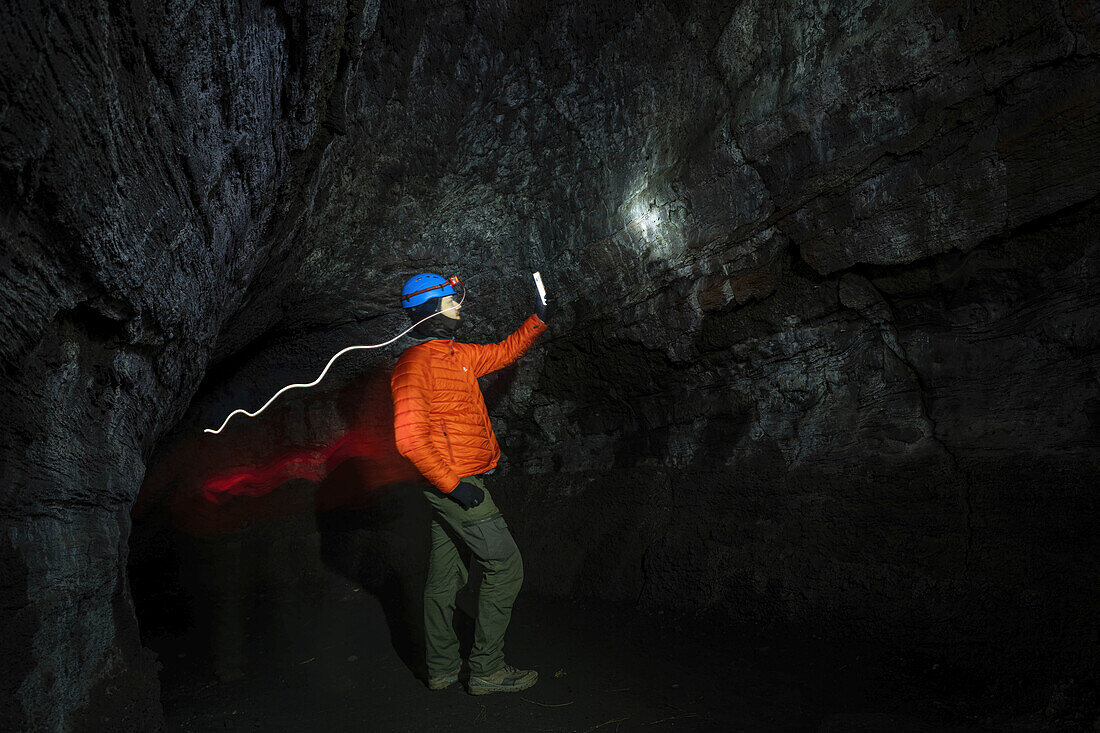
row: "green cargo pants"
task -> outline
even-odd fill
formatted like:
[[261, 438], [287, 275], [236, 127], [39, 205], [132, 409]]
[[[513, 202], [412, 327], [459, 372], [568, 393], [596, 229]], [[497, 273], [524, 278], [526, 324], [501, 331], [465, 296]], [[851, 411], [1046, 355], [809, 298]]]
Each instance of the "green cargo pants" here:
[[483, 576], [479, 592], [474, 639], [469, 660], [470, 673], [475, 676], [488, 676], [504, 666], [503, 644], [514, 601], [522, 585], [523, 571], [521, 556], [502, 516], [479, 477], [465, 478], [486, 492], [481, 504], [468, 510], [434, 490], [424, 491], [432, 507], [431, 544], [428, 573], [424, 596], [426, 662], [429, 676], [442, 676], [452, 673], [460, 664], [459, 645], [452, 623], [457, 593], [468, 581], [468, 572], [457, 543], [466, 544], [474, 561], [481, 566]]

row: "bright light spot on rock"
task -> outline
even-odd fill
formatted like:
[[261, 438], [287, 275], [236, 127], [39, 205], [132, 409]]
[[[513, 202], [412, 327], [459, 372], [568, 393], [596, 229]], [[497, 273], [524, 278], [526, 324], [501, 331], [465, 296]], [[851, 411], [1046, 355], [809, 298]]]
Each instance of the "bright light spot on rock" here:
[[647, 238], [655, 234], [660, 223], [661, 219], [659, 211], [650, 204], [636, 202], [633, 207], [631, 220], [628, 224], [638, 228]]

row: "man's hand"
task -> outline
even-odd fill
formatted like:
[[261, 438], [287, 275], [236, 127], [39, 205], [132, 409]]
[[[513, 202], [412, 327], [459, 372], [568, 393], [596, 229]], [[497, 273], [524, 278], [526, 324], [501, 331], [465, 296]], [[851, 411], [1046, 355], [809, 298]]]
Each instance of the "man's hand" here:
[[484, 494], [483, 490], [474, 484], [463, 479], [459, 483], [451, 492], [445, 495], [461, 505], [466, 510], [470, 509], [479, 505], [484, 498]]

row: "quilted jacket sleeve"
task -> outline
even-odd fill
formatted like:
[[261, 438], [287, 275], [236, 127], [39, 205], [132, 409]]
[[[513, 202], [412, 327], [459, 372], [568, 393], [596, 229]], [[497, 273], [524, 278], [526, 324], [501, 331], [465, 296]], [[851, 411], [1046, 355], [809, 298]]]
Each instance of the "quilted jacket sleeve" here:
[[391, 389], [394, 406], [394, 424], [396, 445], [399, 452], [411, 461], [423, 475], [444, 493], [449, 493], [459, 482], [459, 478], [433, 445], [429, 420], [431, 383], [427, 353], [411, 347], [404, 353], [395, 367], [391, 380]]
[[521, 356], [532, 345], [534, 341], [548, 326], [535, 315], [531, 315], [516, 331], [503, 341], [495, 344], [479, 345], [465, 345], [470, 351], [470, 356], [475, 376], [480, 377], [509, 365]]

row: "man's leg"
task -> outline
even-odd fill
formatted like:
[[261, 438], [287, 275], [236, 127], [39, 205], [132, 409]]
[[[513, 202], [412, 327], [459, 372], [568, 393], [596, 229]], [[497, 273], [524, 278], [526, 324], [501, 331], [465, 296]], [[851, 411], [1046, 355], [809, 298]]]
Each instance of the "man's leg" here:
[[534, 684], [538, 673], [508, 667], [504, 661], [503, 645], [514, 602], [522, 584], [523, 568], [521, 556], [502, 516], [480, 478], [470, 477], [485, 493], [480, 506], [465, 511], [452, 500], [437, 495], [428, 497], [438, 511], [437, 517], [449, 524], [465, 542], [483, 571], [473, 645], [470, 657], [470, 691], [475, 694], [524, 689]]
[[[486, 677], [501, 669], [504, 665], [504, 638], [510, 621], [513, 605], [523, 582], [523, 566], [520, 553], [517, 548], [505, 560], [477, 560], [482, 567], [483, 577], [478, 600], [478, 612], [473, 645], [469, 659], [471, 676]], [[508, 529], [504, 526], [491, 531], [508, 533]], [[509, 534], [509, 542], [514, 546]]]
[[468, 578], [466, 567], [452, 538], [436, 515], [431, 523], [431, 547], [427, 580], [424, 593], [424, 614], [426, 661], [429, 683], [434, 678], [450, 678], [460, 665], [459, 644], [452, 625], [456, 594]]

